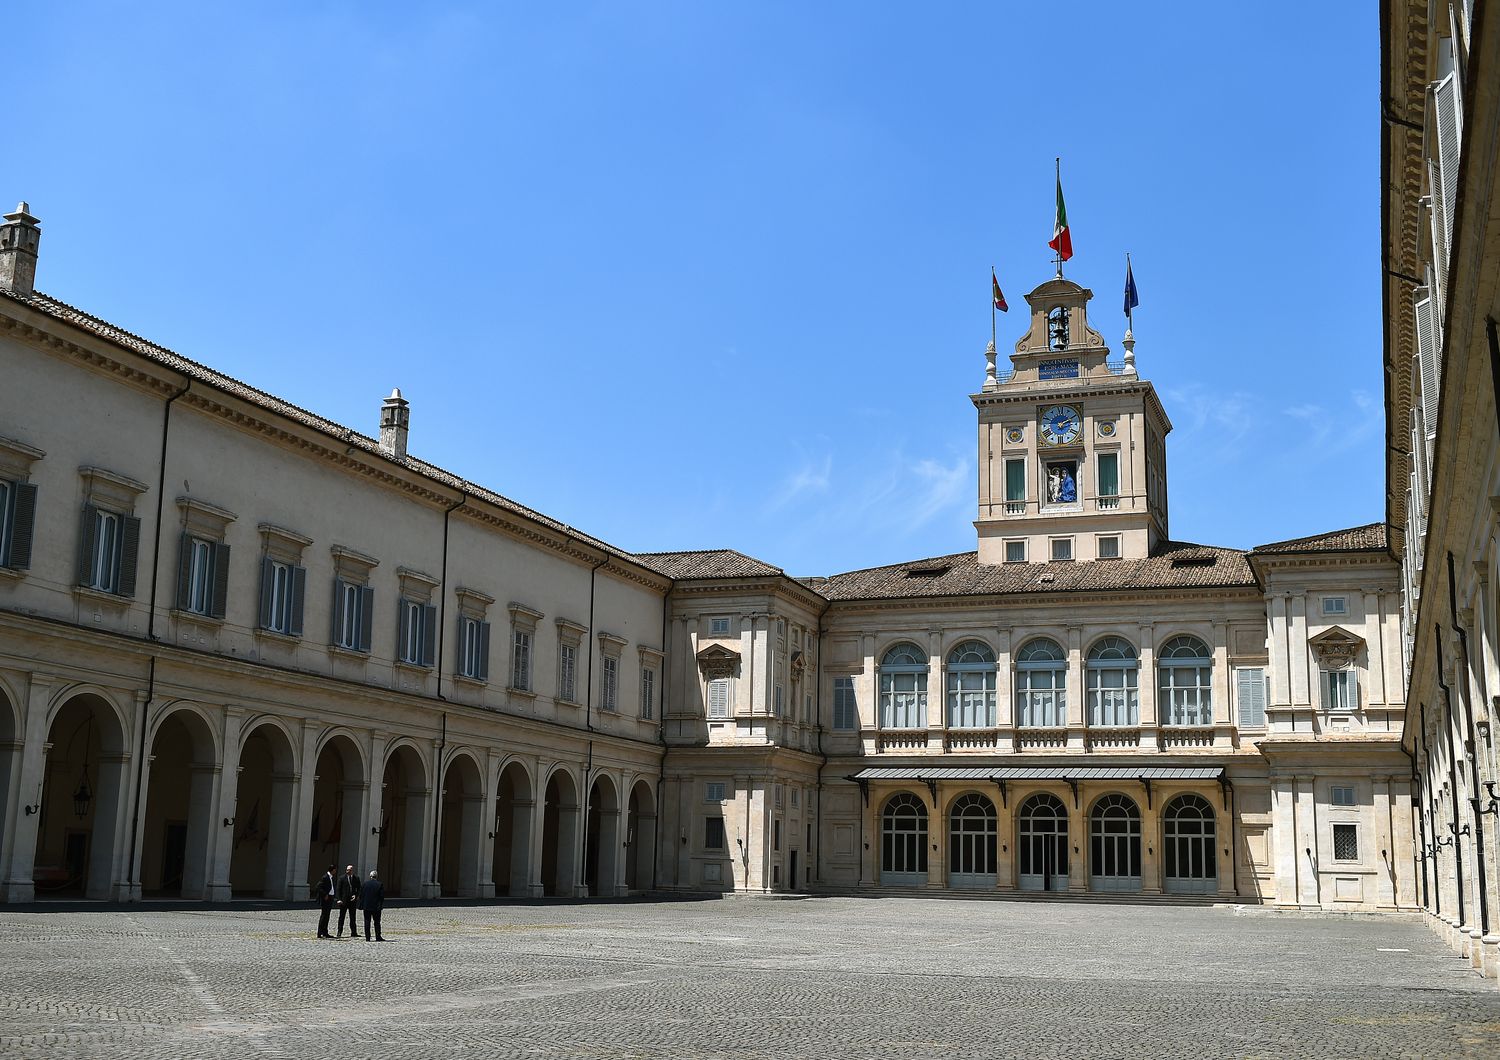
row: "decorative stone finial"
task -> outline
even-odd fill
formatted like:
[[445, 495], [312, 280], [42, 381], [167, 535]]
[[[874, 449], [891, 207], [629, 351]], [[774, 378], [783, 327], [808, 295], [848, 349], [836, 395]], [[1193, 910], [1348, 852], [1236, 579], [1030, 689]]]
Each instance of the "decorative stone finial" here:
[[985, 392], [996, 390], [999, 384], [997, 378], [996, 369], [997, 349], [992, 339], [987, 345], [985, 354], [986, 358], [986, 376], [983, 388]]
[[384, 400], [381, 409], [380, 432], [380, 448], [389, 455], [399, 460], [406, 459], [410, 416], [409, 403], [402, 396], [399, 388], [393, 388], [391, 395]]
[[28, 203], [21, 201], [14, 212], [4, 215], [5, 224], [0, 225], [0, 287], [17, 295], [28, 296], [33, 293], [40, 235], [38, 219], [30, 214]]
[[1122, 344], [1125, 350], [1124, 359], [1124, 374], [1136, 375], [1135, 355], [1134, 351], [1135, 341], [1132, 330], [1127, 328]]

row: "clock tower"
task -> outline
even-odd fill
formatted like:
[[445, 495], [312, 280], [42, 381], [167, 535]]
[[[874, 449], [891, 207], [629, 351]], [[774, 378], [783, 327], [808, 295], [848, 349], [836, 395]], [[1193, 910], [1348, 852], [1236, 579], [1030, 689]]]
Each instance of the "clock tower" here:
[[1059, 276], [1044, 283], [1025, 296], [1030, 309], [1030, 328], [1016, 343], [1010, 372], [996, 373], [994, 346], [988, 351], [988, 372], [982, 392], [971, 396], [978, 412], [979, 505], [977, 521], [979, 561], [986, 564], [1143, 559], [1168, 534], [1165, 437], [1172, 427], [1151, 384], [1139, 378], [1134, 365], [1134, 338], [1126, 331], [1124, 361], [1112, 361], [1100, 333], [1088, 325], [1088, 305], [1093, 292]]

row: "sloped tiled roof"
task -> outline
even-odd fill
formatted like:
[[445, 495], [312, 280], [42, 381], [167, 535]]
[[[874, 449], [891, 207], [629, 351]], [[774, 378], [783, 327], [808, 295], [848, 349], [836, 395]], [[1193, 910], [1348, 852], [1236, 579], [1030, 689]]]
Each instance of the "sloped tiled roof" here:
[[716, 549], [634, 554], [637, 561], [673, 579], [694, 579], [777, 576], [785, 574], [782, 569], [729, 549]]
[[1257, 583], [1244, 551], [1178, 542], [1162, 542], [1148, 559], [981, 565], [975, 551], [834, 575], [814, 588], [831, 601], [847, 600], [1151, 589], [1254, 587]]
[[0, 288], [0, 294], [64, 323], [70, 324], [166, 367], [273, 413], [338, 438], [341, 443], [403, 466], [438, 483], [521, 516], [624, 560], [639, 563], [630, 553], [434, 465], [409, 456], [399, 460], [380, 448], [377, 440], [354, 431], [212, 369], [40, 292], [25, 296]]
[[1386, 551], [1388, 547], [1385, 523], [1377, 522], [1356, 527], [1254, 546], [1253, 553], [1280, 553], [1358, 551]]

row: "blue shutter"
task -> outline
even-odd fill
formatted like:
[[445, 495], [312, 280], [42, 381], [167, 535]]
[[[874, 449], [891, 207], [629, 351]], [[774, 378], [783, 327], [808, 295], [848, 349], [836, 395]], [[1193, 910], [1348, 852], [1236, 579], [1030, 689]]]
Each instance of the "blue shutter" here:
[[133, 597], [136, 590], [138, 557], [141, 521], [138, 517], [124, 516], [121, 521], [122, 529], [120, 550], [119, 577], [117, 591], [121, 597]]
[[13, 569], [22, 570], [29, 569], [34, 527], [37, 487], [29, 483], [14, 483], [11, 488], [11, 537], [8, 557], [4, 557], [5, 565]]
[[188, 611], [191, 601], [191, 572], [193, 537], [185, 530], [180, 536], [177, 575], [176, 609], [180, 611]]
[[224, 619], [226, 612], [228, 582], [230, 566], [230, 546], [226, 543], [216, 543], [211, 546], [212, 558], [212, 592], [209, 609], [211, 616], [218, 619]]
[[360, 631], [358, 649], [365, 652], [371, 652], [372, 636], [373, 604], [373, 588], [363, 585], [359, 590], [359, 611]]
[[81, 585], [90, 585], [94, 580], [94, 557], [98, 520], [98, 509], [91, 504], [84, 504], [80, 532], [77, 571], [77, 582]]
[[291, 601], [287, 632], [289, 636], [302, 637], [305, 598], [306, 572], [304, 567], [296, 566], [291, 568], [290, 575]]
[[435, 662], [435, 646], [437, 619], [437, 611], [435, 606], [427, 605], [421, 609], [422, 617], [421, 664], [426, 667], [433, 667]]
[[262, 629], [271, 629], [273, 621], [272, 610], [274, 599], [274, 563], [269, 556], [263, 556], [261, 563], [261, 580], [259, 602], [258, 627]]
[[333, 583], [333, 603], [331, 611], [331, 624], [330, 645], [342, 645], [341, 635], [344, 623], [344, 605], [345, 597], [343, 580], [336, 577]]

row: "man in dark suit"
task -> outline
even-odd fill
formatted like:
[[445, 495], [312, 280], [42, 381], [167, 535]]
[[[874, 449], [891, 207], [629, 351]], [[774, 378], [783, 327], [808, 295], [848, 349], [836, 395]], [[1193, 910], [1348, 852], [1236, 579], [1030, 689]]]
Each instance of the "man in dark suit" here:
[[315, 890], [315, 898], [320, 904], [320, 915], [317, 938], [332, 938], [328, 931], [331, 913], [335, 897], [335, 889], [334, 866], [329, 865], [324, 875], [319, 881]]
[[375, 870], [371, 870], [368, 877], [361, 885], [359, 895], [359, 904], [364, 913], [364, 929], [365, 941], [371, 941], [371, 925], [373, 920], [375, 937], [373, 941], [384, 942], [381, 927], [381, 916], [384, 900], [384, 888]]
[[352, 865], [347, 865], [345, 875], [338, 877], [336, 893], [339, 909], [339, 918], [334, 937], [342, 937], [345, 918], [347, 914], [350, 937], [358, 937], [356, 922], [356, 912], [361, 885]]

